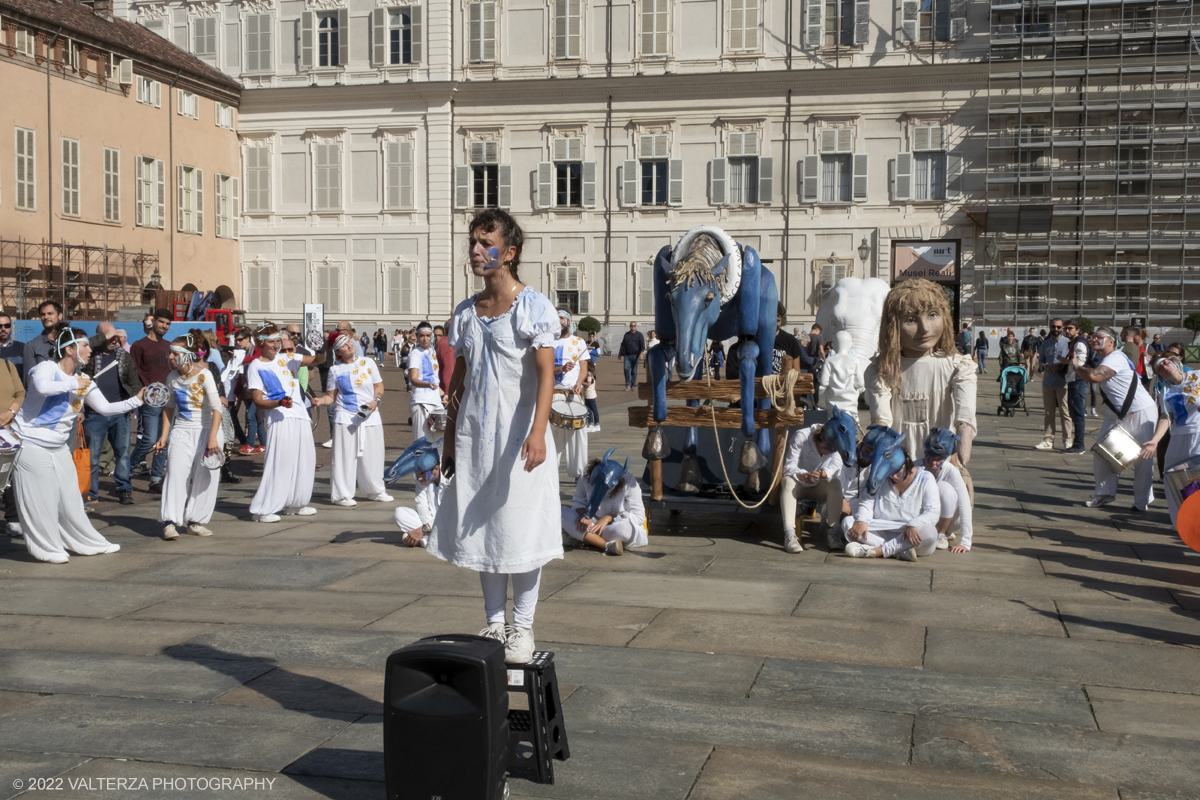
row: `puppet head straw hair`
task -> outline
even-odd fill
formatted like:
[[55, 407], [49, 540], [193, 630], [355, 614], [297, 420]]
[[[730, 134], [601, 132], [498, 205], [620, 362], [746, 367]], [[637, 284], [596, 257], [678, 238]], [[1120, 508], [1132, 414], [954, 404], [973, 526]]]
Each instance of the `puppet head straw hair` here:
[[941, 335], [933, 351], [948, 355], [954, 353], [953, 316], [945, 292], [935, 283], [922, 279], [912, 279], [901, 283], [890, 291], [884, 300], [879, 336], [879, 352], [877, 367], [880, 380], [894, 392], [900, 390], [901, 376], [901, 327], [905, 319], [934, 311], [941, 317], [943, 325]]

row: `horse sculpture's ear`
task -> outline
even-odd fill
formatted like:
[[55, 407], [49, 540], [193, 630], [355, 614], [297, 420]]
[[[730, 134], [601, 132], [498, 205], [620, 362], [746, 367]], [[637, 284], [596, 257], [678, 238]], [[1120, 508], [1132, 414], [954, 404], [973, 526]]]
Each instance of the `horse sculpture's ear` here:
[[611, 447], [605, 454], [602, 461], [608, 461], [613, 453], [615, 452], [615, 447]]
[[713, 274], [718, 277], [724, 274], [728, 266], [730, 256], [726, 254], [713, 268]]
[[623, 470], [628, 473], [629, 458], [627, 457], [624, 464]]

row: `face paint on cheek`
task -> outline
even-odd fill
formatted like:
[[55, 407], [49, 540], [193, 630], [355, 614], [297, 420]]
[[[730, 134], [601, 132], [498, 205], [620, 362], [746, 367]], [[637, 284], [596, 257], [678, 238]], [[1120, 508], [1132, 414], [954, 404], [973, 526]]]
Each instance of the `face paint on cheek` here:
[[492, 248], [488, 248], [487, 255], [489, 259], [485, 264], [483, 268], [486, 270], [492, 270], [499, 267], [499, 249], [494, 247]]

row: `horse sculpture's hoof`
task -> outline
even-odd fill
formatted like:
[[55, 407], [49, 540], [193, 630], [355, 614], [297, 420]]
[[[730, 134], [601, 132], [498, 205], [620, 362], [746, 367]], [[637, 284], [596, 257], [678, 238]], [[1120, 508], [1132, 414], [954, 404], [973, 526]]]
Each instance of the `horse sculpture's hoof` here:
[[767, 460], [755, 442], [751, 439], [744, 439], [739, 458], [738, 470], [743, 474], [751, 474], [767, 466]]
[[701, 480], [698, 458], [695, 454], [685, 454], [681, 461], [679, 477], [676, 487], [677, 492], [692, 494], [699, 492]]
[[647, 436], [643, 448], [642, 457], [648, 460], [662, 460], [671, 452], [662, 428], [657, 426], [649, 428]]

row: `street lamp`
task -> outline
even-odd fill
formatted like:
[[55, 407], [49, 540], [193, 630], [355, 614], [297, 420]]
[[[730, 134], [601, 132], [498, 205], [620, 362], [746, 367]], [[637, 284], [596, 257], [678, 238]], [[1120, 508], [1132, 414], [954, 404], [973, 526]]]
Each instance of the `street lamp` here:
[[143, 301], [149, 301], [153, 306], [157, 290], [163, 289], [161, 282], [159, 269], [156, 265], [149, 280], [143, 290]]
[[866, 264], [872, 253], [872, 248], [865, 235], [857, 249], [858, 254], [863, 264], [864, 270], [864, 278], [866, 273]]
[[998, 247], [995, 235], [991, 236], [984, 239], [984, 245], [983, 249], [985, 254], [991, 262], [995, 263], [998, 253]]

